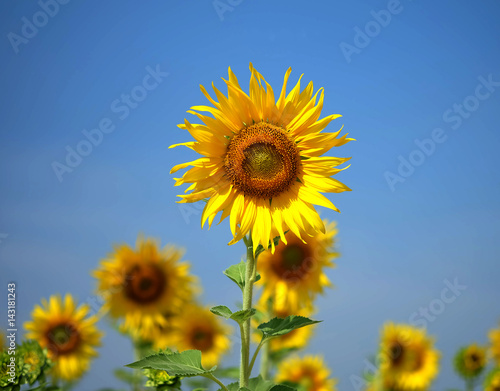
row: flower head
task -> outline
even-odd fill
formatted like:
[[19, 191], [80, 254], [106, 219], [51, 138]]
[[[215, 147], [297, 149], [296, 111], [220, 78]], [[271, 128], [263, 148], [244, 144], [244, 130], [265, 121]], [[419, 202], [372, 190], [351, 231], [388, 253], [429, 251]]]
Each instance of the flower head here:
[[263, 291], [259, 304], [264, 305], [268, 300], [272, 300], [274, 311], [281, 313], [292, 313], [304, 308], [312, 310], [314, 300], [317, 294], [322, 294], [325, 287], [332, 287], [331, 283], [325, 273], [325, 269], [334, 267], [332, 259], [338, 257], [338, 253], [334, 249], [334, 238], [337, 232], [334, 222], [325, 221], [326, 233], [318, 233], [314, 237], [308, 238], [307, 243], [303, 243], [295, 234], [291, 233], [286, 234], [288, 244], [280, 243], [274, 253], [268, 250], [259, 255], [259, 272], [262, 277], [257, 284], [263, 285]]
[[156, 327], [166, 327], [169, 314], [180, 310], [185, 303], [191, 301], [195, 290], [194, 285], [195, 278], [189, 274], [189, 264], [180, 262], [182, 250], [170, 245], [161, 250], [155, 240], [138, 238], [136, 250], [125, 244], [119, 247], [101, 263], [101, 267], [93, 272], [98, 281], [98, 292], [105, 300], [105, 309], [109, 310], [111, 317], [125, 319], [121, 328], [137, 337], [147, 339]]
[[342, 170], [335, 167], [346, 162], [349, 158], [320, 157], [332, 148], [343, 145], [351, 140], [344, 135], [340, 137], [340, 130], [334, 133], [323, 133], [324, 128], [339, 115], [331, 115], [319, 120], [324, 98], [322, 88], [313, 97], [313, 83], [309, 83], [306, 88], [300, 91], [300, 79], [295, 87], [287, 94], [286, 88], [291, 69], [286, 72], [283, 87], [277, 101], [271, 87], [250, 63], [251, 78], [249, 95], [242, 90], [235, 75], [229, 68], [229, 80], [224, 80], [228, 88], [227, 97], [212, 84], [217, 100], [213, 99], [202, 86], [202, 91], [213, 106], [194, 106], [188, 113], [196, 115], [204, 124], [193, 124], [186, 120], [180, 127], [189, 131], [196, 141], [173, 145], [183, 145], [204, 156], [196, 160], [175, 166], [171, 173], [193, 165], [181, 178], [176, 178], [176, 186], [189, 182], [188, 194], [180, 196], [183, 202], [195, 202], [209, 197], [202, 215], [202, 227], [207, 220], [210, 226], [218, 213], [222, 212], [221, 221], [229, 216], [233, 239], [229, 244], [236, 243], [251, 231], [254, 253], [260, 244], [267, 248], [270, 242], [274, 249], [273, 238], [279, 236], [287, 244], [285, 232], [289, 230], [302, 240], [324, 231], [324, 226], [313, 205], [318, 205], [339, 211], [321, 192], [339, 193], [351, 189], [330, 177]]
[[229, 336], [231, 332], [231, 328], [223, 323], [220, 318], [209, 311], [209, 309], [196, 304], [185, 305], [182, 311], [176, 316], [172, 318], [172, 324], [170, 329], [164, 331], [163, 335], [155, 336], [153, 346], [157, 349], [163, 349], [167, 347], [173, 347], [180, 351], [193, 349], [202, 351], [202, 363], [205, 368], [210, 368], [219, 363], [221, 358], [230, 348], [230, 341]]
[[297, 357], [293, 357], [281, 363], [278, 367], [278, 371], [275, 380], [278, 383], [290, 383], [295, 384], [306, 391], [332, 391], [336, 389], [335, 385], [337, 381], [334, 379], [330, 378], [330, 370], [325, 366], [322, 357], [309, 355], [302, 358]]
[[[97, 356], [95, 348], [100, 345], [101, 333], [96, 329], [97, 316], [89, 316], [90, 308], [86, 305], [77, 306], [71, 295], [67, 294], [63, 300], [60, 296], [51, 296], [49, 301], [42, 299], [42, 306], [36, 305], [32, 313], [32, 320], [25, 323], [24, 327], [27, 331], [27, 337], [36, 340], [42, 348], [48, 349], [48, 356], [55, 364], [51, 371], [55, 378], [59, 378], [70, 381], [78, 379], [83, 373], [89, 369], [91, 359]], [[35, 365], [35, 357], [27, 355], [26, 359], [31, 365]]]
[[383, 382], [386, 388], [391, 388], [403, 391], [427, 389], [438, 373], [438, 363], [439, 355], [438, 351], [433, 348], [433, 340], [427, 336], [424, 331], [408, 325], [396, 325], [392, 323], [387, 323], [384, 327], [382, 331], [380, 358], [381, 359], [380, 370]]
[[52, 367], [52, 363], [48, 358], [48, 353], [47, 349], [42, 349], [37, 341], [29, 340], [24, 342], [18, 347], [18, 351], [16, 353], [19, 359], [22, 363], [22, 373], [25, 380], [31, 385], [45, 373], [46, 373], [48, 369]]
[[454, 362], [455, 366], [455, 369], [459, 375], [466, 379], [469, 378], [474, 378], [480, 375], [485, 368], [487, 364], [487, 349], [476, 344], [471, 345], [467, 346], [460, 349], [455, 356]]

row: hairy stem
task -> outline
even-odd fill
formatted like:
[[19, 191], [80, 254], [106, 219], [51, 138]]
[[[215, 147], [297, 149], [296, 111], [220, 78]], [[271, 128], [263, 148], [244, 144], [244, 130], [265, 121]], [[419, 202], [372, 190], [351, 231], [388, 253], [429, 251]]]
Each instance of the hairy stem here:
[[[250, 310], [252, 307], [253, 285], [256, 277], [256, 268], [254, 255], [250, 237], [244, 239], [247, 249], [247, 255], [245, 275], [245, 284], [243, 290], [243, 310]], [[251, 320], [247, 319], [243, 324], [241, 328], [241, 352], [240, 375], [240, 387], [248, 387], [248, 380], [250, 376], [249, 366], [250, 346], [250, 336], [251, 332], [250, 325]]]

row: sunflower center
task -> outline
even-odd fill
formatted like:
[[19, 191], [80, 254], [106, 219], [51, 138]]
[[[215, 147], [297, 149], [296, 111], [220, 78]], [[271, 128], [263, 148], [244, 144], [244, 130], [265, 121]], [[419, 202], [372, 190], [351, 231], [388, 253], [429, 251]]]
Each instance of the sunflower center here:
[[308, 273], [311, 266], [309, 261], [312, 260], [309, 247], [300, 241], [296, 243], [290, 243], [287, 245], [282, 247], [279, 252], [276, 252], [274, 262], [272, 262], [272, 270], [282, 279], [291, 282], [303, 279]]
[[147, 304], [156, 301], [163, 293], [166, 287], [166, 277], [163, 271], [155, 265], [136, 265], [126, 273], [126, 278], [127, 282], [124, 288], [125, 295], [133, 301], [143, 304]]
[[77, 349], [81, 341], [80, 334], [76, 328], [73, 324], [60, 324], [52, 328], [47, 332], [46, 336], [49, 342], [48, 348], [54, 355], [58, 356], [68, 354], [72, 352]]
[[392, 366], [396, 367], [400, 365], [401, 364], [403, 360], [404, 350], [403, 346], [398, 342], [397, 342], [393, 344], [392, 344], [389, 350], [389, 358], [392, 365]]
[[191, 336], [191, 341], [194, 348], [198, 350], [205, 351], [209, 349], [213, 346], [214, 340], [214, 335], [210, 331], [203, 329], [199, 328], [194, 330]]
[[399, 342], [396, 342], [390, 347], [389, 352], [391, 365], [394, 367], [399, 367], [403, 366], [405, 370], [412, 371], [416, 371], [422, 367], [423, 361], [422, 354], [419, 350], [408, 348], [404, 346]]
[[276, 196], [289, 189], [297, 178], [300, 161], [299, 153], [294, 142], [290, 140], [284, 129], [268, 123], [261, 122], [245, 128], [232, 138], [228, 146], [224, 162], [225, 171], [233, 186], [247, 195], [269, 199]]
[[466, 366], [471, 370], [475, 370], [481, 367], [482, 366], [481, 357], [475, 352], [469, 354], [466, 360]]

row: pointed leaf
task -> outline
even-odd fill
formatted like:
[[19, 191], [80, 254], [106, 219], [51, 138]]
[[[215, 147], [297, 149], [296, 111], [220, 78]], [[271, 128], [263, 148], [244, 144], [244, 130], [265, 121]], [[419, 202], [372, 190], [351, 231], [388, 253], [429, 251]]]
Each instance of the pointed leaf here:
[[256, 309], [252, 308], [251, 309], [245, 310], [241, 310], [233, 313], [230, 317], [230, 319], [234, 320], [240, 324], [244, 322], [248, 319], [252, 317], [256, 313]]
[[209, 310], [216, 315], [223, 317], [226, 319], [231, 319], [235, 321], [240, 324], [242, 323], [254, 315], [257, 311], [253, 308], [248, 310], [241, 310], [233, 313], [227, 306], [219, 306], [213, 307]]
[[223, 317], [226, 319], [228, 319], [233, 315], [232, 311], [226, 306], [220, 305], [218, 306], [217, 306], [210, 308], [210, 311], [216, 315]]
[[258, 329], [262, 331], [264, 338], [270, 338], [280, 336], [288, 333], [296, 329], [306, 326], [318, 323], [321, 321], [315, 321], [305, 317], [294, 315], [292, 315], [285, 318], [274, 318], [269, 321], [258, 326]]
[[[239, 263], [231, 266], [223, 272], [223, 273], [233, 281], [243, 290], [245, 283], [245, 278], [246, 264], [243, 260]], [[260, 279], [260, 275], [257, 273], [255, 281], [256, 282]]]
[[186, 377], [206, 375], [215, 371], [216, 366], [208, 370], [204, 369], [201, 364], [201, 352], [198, 350], [188, 350], [183, 352], [170, 354], [160, 353], [148, 356], [136, 362], [126, 365], [128, 367], [139, 369], [147, 369], [145, 368], [165, 370], [170, 376], [181, 376]]

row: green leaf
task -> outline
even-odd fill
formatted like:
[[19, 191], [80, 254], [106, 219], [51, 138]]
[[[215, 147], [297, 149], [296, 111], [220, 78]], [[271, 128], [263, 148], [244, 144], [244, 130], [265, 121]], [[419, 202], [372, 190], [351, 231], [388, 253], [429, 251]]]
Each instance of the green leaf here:
[[227, 306], [220, 305], [218, 306], [217, 306], [210, 308], [210, 311], [216, 315], [223, 317], [226, 319], [229, 319], [233, 313], [232, 312]]
[[242, 310], [235, 312], [231, 315], [230, 319], [234, 320], [240, 324], [244, 322], [248, 319], [252, 317], [256, 312], [257, 311], [253, 308], [246, 310]]
[[208, 370], [204, 369], [201, 364], [201, 352], [198, 350], [188, 350], [183, 352], [170, 354], [160, 353], [148, 356], [136, 362], [126, 365], [128, 367], [138, 369], [147, 369], [145, 368], [165, 370], [170, 376], [181, 376], [186, 377], [199, 376], [203, 376], [213, 372], [216, 368], [216, 366]]
[[258, 329], [262, 331], [264, 338], [271, 338], [283, 335], [288, 333], [296, 329], [306, 326], [318, 323], [321, 321], [315, 321], [305, 317], [294, 315], [292, 315], [285, 318], [274, 318], [269, 321], [258, 326]]
[[209, 310], [216, 315], [223, 317], [226, 319], [231, 319], [235, 321], [240, 324], [242, 323], [254, 315], [257, 311], [253, 308], [248, 310], [241, 310], [233, 313], [227, 306], [220, 305], [220, 306], [213, 307]]
[[[239, 263], [231, 266], [223, 272], [224, 274], [239, 286], [242, 291], [245, 285], [245, 278], [246, 264], [243, 260]], [[256, 278], [254, 282], [257, 282], [260, 278], [260, 274], [256, 273]]]

